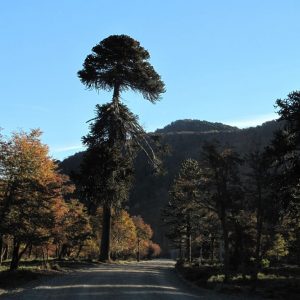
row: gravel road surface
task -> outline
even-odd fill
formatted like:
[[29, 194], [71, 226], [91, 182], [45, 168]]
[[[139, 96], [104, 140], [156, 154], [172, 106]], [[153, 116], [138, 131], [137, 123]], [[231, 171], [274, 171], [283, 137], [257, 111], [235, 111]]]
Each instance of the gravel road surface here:
[[[170, 260], [155, 260], [151, 261], [121, 265], [95, 265], [91, 267], [82, 268], [68, 274], [51, 278], [34, 283], [24, 288], [14, 292], [0, 296], [0, 299], [10, 299], [19, 300], [23, 299], [30, 300], [51, 300], [49, 299], [64, 300], [68, 299], [75, 300], [90, 300], [99, 299], [103, 300], [107, 299], [122, 300], [164, 299], [181, 300], [204, 299], [213, 300], [236, 299], [236, 297], [219, 294], [212, 291], [204, 290], [193, 287], [180, 278], [174, 268], [174, 262]], [[238, 299], [247, 299], [243, 297]]]

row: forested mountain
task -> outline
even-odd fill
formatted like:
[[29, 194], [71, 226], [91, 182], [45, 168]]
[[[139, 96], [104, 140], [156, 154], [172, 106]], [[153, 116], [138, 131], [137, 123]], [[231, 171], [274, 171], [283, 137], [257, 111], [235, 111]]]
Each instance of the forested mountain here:
[[202, 132], [221, 131], [229, 131], [238, 130], [238, 128], [227, 125], [220, 123], [214, 123], [206, 121], [202, 121], [189, 119], [185, 119], [183, 120], [179, 120], [175, 121], [161, 129], [157, 129], [154, 133], [163, 133], [167, 134], [179, 132], [199, 132], [204, 133]]
[[[147, 223], [151, 224], [155, 234], [154, 240], [160, 244], [164, 249], [168, 249], [168, 242], [164, 235], [165, 230], [162, 224], [160, 212], [168, 200], [168, 192], [176, 174], [178, 173], [181, 164], [186, 158], [201, 159], [201, 147], [207, 142], [212, 142], [217, 141], [222, 145], [232, 147], [243, 156], [245, 154], [253, 150], [266, 146], [280, 125], [274, 121], [267, 122], [260, 126], [245, 129], [241, 129], [220, 123], [211, 123], [206, 121], [192, 120], [178, 120], [152, 133], [160, 136], [162, 143], [169, 145], [170, 152], [163, 158], [164, 169], [165, 169], [164, 175], [155, 175], [152, 170], [146, 159], [142, 154], [138, 156], [135, 164], [136, 176], [128, 204], [131, 214], [136, 215], [141, 215]], [[79, 168], [83, 153], [84, 152], [80, 152], [67, 158], [61, 164], [62, 170], [68, 174], [72, 171], [76, 172]]]

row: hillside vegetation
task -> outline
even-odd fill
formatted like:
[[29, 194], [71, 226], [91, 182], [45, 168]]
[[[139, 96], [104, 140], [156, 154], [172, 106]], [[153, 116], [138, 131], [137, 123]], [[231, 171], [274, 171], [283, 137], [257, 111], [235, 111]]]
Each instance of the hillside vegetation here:
[[[149, 165], [145, 156], [141, 154], [136, 158], [135, 169], [136, 173], [133, 187], [127, 205], [130, 211], [134, 215], [140, 215], [150, 224], [154, 231], [154, 240], [161, 245], [166, 254], [170, 248], [170, 244], [165, 236], [165, 228], [162, 223], [161, 216], [161, 211], [168, 200], [168, 192], [176, 174], [178, 173], [180, 165], [186, 158], [199, 159], [201, 155], [201, 149], [204, 144], [208, 142], [217, 141], [222, 145], [232, 147], [242, 155], [254, 150], [262, 148], [267, 145], [272, 138], [274, 132], [281, 126], [275, 121], [267, 122], [260, 126], [242, 129], [223, 124], [197, 120], [178, 120], [150, 134], [154, 134], [159, 136], [162, 143], [168, 146], [169, 152], [163, 157], [164, 175], [154, 175], [152, 169]], [[73, 172], [78, 172], [84, 152], [79, 152], [69, 157], [61, 162], [61, 168], [69, 175]]]

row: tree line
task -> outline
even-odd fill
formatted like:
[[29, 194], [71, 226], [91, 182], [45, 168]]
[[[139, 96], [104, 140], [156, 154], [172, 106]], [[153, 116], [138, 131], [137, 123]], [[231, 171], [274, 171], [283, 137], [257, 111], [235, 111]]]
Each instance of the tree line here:
[[[11, 138], [0, 137], [0, 264], [5, 260], [10, 260], [10, 270], [17, 269], [22, 258], [33, 259], [42, 259], [45, 263], [51, 258], [98, 258], [99, 252], [99, 237], [102, 232], [101, 224], [103, 216], [102, 210], [98, 209], [95, 214], [89, 214], [85, 205], [76, 198], [75, 186], [66, 175], [60, 173], [57, 162], [49, 156], [47, 145], [43, 144], [40, 139], [42, 133], [38, 130], [33, 130], [28, 133], [20, 132], [14, 133]], [[131, 216], [123, 209], [112, 213], [112, 256], [116, 259], [135, 257], [153, 257], [159, 255], [160, 247], [151, 241], [153, 232], [150, 226], [144, 222], [140, 216]]]
[[221, 261], [224, 267], [225, 281], [229, 280], [232, 272], [239, 271], [245, 276], [250, 274], [253, 280], [257, 280], [257, 274], [264, 265], [282, 261], [300, 264], [299, 250], [300, 246], [300, 212], [299, 208], [300, 182], [300, 159], [299, 155], [300, 137], [300, 91], [289, 93], [286, 99], [276, 101], [279, 115], [278, 122], [283, 122], [283, 128], [276, 132], [270, 144], [263, 149], [258, 149], [242, 156], [233, 149], [227, 146], [221, 146], [218, 142], [205, 144], [199, 154], [199, 160], [188, 159], [183, 162], [179, 173], [175, 179], [169, 193], [169, 201], [162, 214], [168, 229], [168, 237], [179, 250], [181, 259], [191, 262], [195, 258], [212, 262]]

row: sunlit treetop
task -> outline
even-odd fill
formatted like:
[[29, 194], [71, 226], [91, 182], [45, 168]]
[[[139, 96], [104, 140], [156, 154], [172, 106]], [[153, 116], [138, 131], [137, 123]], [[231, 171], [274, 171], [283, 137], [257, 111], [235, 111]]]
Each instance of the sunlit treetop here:
[[165, 91], [164, 84], [159, 75], [148, 61], [150, 57], [149, 52], [142, 47], [139, 42], [126, 35], [111, 35], [92, 48], [92, 53], [87, 56], [83, 65], [83, 69], [77, 73], [82, 83], [90, 89], [100, 90], [101, 89], [109, 91], [114, 90], [114, 97], [119, 98], [119, 93], [129, 89], [142, 94], [144, 98], [152, 102], [159, 100], [160, 94]]

